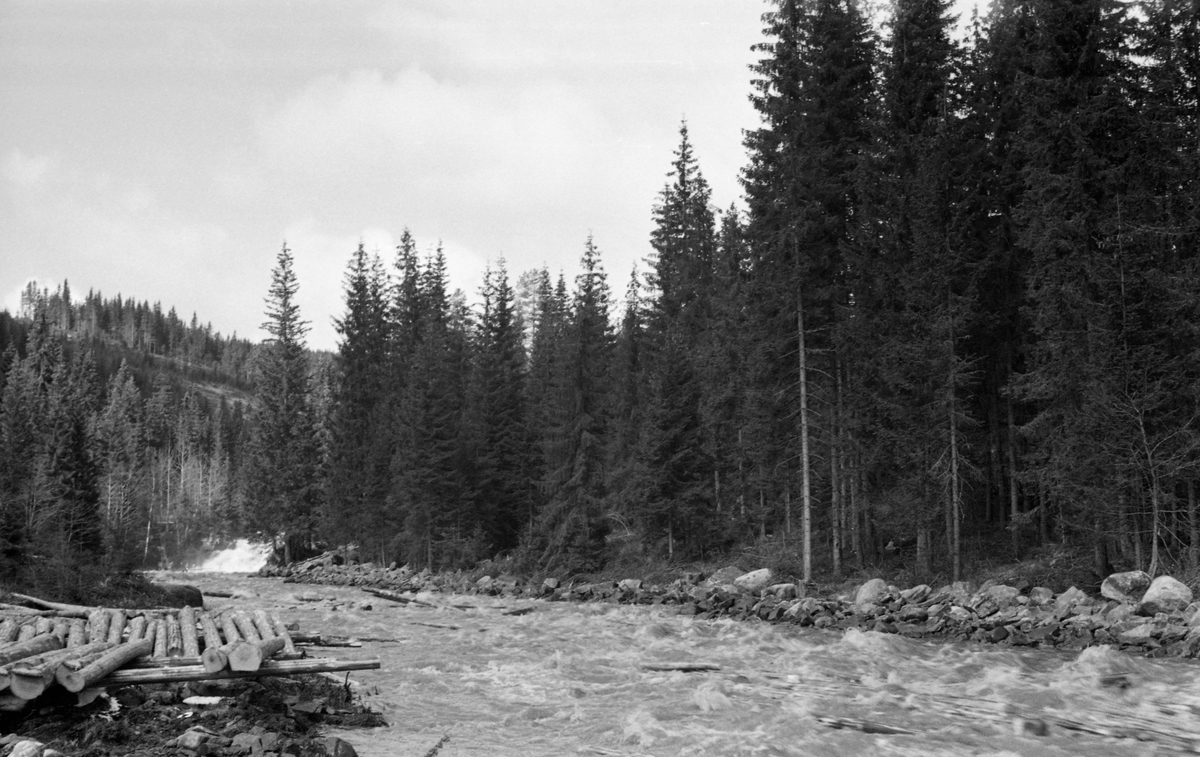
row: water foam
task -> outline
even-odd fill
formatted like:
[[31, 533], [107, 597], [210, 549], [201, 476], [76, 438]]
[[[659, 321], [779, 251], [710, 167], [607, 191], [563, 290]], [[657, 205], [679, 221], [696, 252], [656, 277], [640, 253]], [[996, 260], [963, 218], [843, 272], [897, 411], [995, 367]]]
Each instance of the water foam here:
[[192, 570], [200, 572], [239, 573], [251, 573], [259, 570], [266, 565], [268, 557], [271, 551], [271, 545], [252, 542], [247, 539], [238, 539], [234, 547], [216, 552], [211, 555], [201, 564]]

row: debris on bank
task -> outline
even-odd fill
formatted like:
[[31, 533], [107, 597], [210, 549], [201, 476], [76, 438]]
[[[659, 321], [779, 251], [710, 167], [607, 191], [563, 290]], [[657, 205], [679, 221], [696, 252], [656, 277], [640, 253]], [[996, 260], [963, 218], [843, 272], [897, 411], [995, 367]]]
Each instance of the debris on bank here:
[[15, 598], [46, 609], [38, 610], [10, 604], [0, 607], [0, 711], [18, 711], [56, 687], [75, 695], [96, 687], [327, 673], [380, 668], [379, 660], [341, 660], [309, 657], [298, 649], [289, 629], [276, 615], [264, 611], [229, 610], [215, 614], [190, 606], [179, 609], [113, 609], [54, 603], [14, 593]]

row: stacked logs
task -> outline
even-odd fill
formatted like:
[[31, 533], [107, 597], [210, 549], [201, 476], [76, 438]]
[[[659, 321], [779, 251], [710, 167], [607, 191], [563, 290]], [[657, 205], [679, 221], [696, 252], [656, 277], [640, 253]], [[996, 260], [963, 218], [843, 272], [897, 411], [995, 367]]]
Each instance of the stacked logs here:
[[143, 683], [378, 668], [378, 661], [298, 660], [301, 656], [281, 619], [261, 609], [250, 612], [234, 609], [215, 616], [188, 606], [178, 611], [152, 611], [92, 608], [86, 617], [58, 617], [39, 612], [0, 616], [0, 709], [19, 709], [55, 683], [73, 693], [98, 684]]

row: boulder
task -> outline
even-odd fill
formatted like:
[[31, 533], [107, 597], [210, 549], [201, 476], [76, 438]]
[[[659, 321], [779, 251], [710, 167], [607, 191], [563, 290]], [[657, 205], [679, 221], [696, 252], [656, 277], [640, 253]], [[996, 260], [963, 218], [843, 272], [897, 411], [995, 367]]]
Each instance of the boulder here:
[[932, 588], [926, 584], [922, 584], [903, 590], [899, 593], [906, 602], [913, 603], [917, 603], [922, 602], [928, 598], [932, 593]]
[[1111, 574], [1103, 581], [1100, 591], [1102, 596], [1115, 601], [1135, 603], [1141, 600], [1151, 583], [1151, 577], [1143, 571], [1138, 570]]
[[1182, 611], [1193, 601], [1193, 592], [1187, 585], [1169, 576], [1159, 576], [1153, 580], [1143, 596], [1137, 608], [1137, 613], [1141, 615], [1152, 616], [1160, 612], [1169, 613]]
[[619, 590], [625, 593], [637, 593], [642, 587], [642, 582], [640, 579], [628, 578], [620, 581], [618, 585]]
[[858, 590], [855, 596], [855, 604], [859, 606], [873, 604], [888, 593], [889, 588], [886, 582], [881, 578], [877, 577], [869, 580], [862, 585]]
[[734, 585], [740, 590], [752, 593], [756, 593], [769, 586], [774, 577], [773, 573], [770, 569], [765, 568], [742, 574], [733, 581]]
[[703, 586], [710, 588], [733, 584], [734, 580], [747, 572], [735, 565], [720, 569], [703, 581]]
[[170, 607], [188, 607], [203, 608], [203, 594], [197, 587], [186, 584], [163, 583], [154, 585], [162, 594], [164, 604]]
[[981, 590], [979, 593], [985, 595], [994, 601], [1002, 608], [1013, 605], [1021, 592], [1015, 587], [1002, 584], [993, 584]]

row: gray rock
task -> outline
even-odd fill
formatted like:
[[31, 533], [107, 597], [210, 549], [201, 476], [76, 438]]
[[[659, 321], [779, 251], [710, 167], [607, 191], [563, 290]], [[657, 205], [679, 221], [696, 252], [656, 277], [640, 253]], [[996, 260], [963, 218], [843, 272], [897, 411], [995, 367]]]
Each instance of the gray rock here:
[[1089, 599], [1086, 593], [1076, 587], [1073, 586], [1057, 596], [1054, 605], [1054, 611], [1057, 616], [1064, 617], [1074, 613], [1080, 605], [1088, 603]]
[[733, 581], [734, 585], [740, 590], [752, 593], [758, 592], [765, 588], [770, 584], [774, 577], [773, 573], [770, 569], [765, 568], [742, 574]]
[[189, 606], [197, 608], [203, 608], [203, 595], [197, 587], [186, 584], [163, 583], [154, 585], [163, 592], [164, 602], [167, 606], [180, 608]]
[[1138, 570], [1111, 574], [1103, 581], [1100, 591], [1102, 596], [1115, 601], [1135, 603], [1141, 600], [1152, 581], [1151, 577], [1143, 571]]
[[553, 591], [559, 587], [559, 580], [554, 577], [546, 577], [543, 582], [543, 586], [545, 591]]
[[707, 578], [702, 585], [708, 588], [710, 588], [733, 584], [734, 580], [744, 574], [746, 571], [735, 565], [720, 569]]
[[14, 745], [9, 753], [8, 757], [43, 757], [45, 750], [45, 745], [40, 742], [33, 740], [23, 740], [18, 742]]
[[779, 583], [767, 587], [763, 592], [765, 596], [770, 596], [780, 600], [790, 600], [795, 599], [801, 595], [799, 587], [794, 583]]
[[353, 747], [348, 742], [336, 737], [328, 737], [323, 741], [324, 752], [327, 757], [358, 757], [357, 753]]
[[620, 581], [618, 587], [622, 592], [635, 593], [641, 589], [642, 585], [642, 581], [640, 579], [628, 578]]
[[888, 593], [889, 589], [887, 583], [881, 578], [876, 577], [869, 580], [862, 585], [858, 590], [855, 596], [855, 604], [859, 606], [873, 604], [877, 602], [880, 598]]
[[1051, 603], [1054, 599], [1054, 592], [1047, 587], [1038, 586], [1030, 590], [1028, 597], [1030, 603], [1036, 606], [1043, 606]]
[[1155, 578], [1147, 589], [1137, 609], [1137, 614], [1152, 616], [1158, 612], [1170, 613], [1183, 611], [1193, 601], [1193, 592], [1187, 585], [1169, 576], [1160, 576]]
[[1014, 587], [1002, 584], [994, 584], [981, 590], [980, 593], [993, 600], [1000, 608], [1004, 608], [1013, 605], [1020, 594], [1020, 591]]
[[921, 584], [901, 591], [900, 595], [906, 602], [915, 603], [921, 602], [928, 598], [932, 593], [931, 587], [926, 584]]

